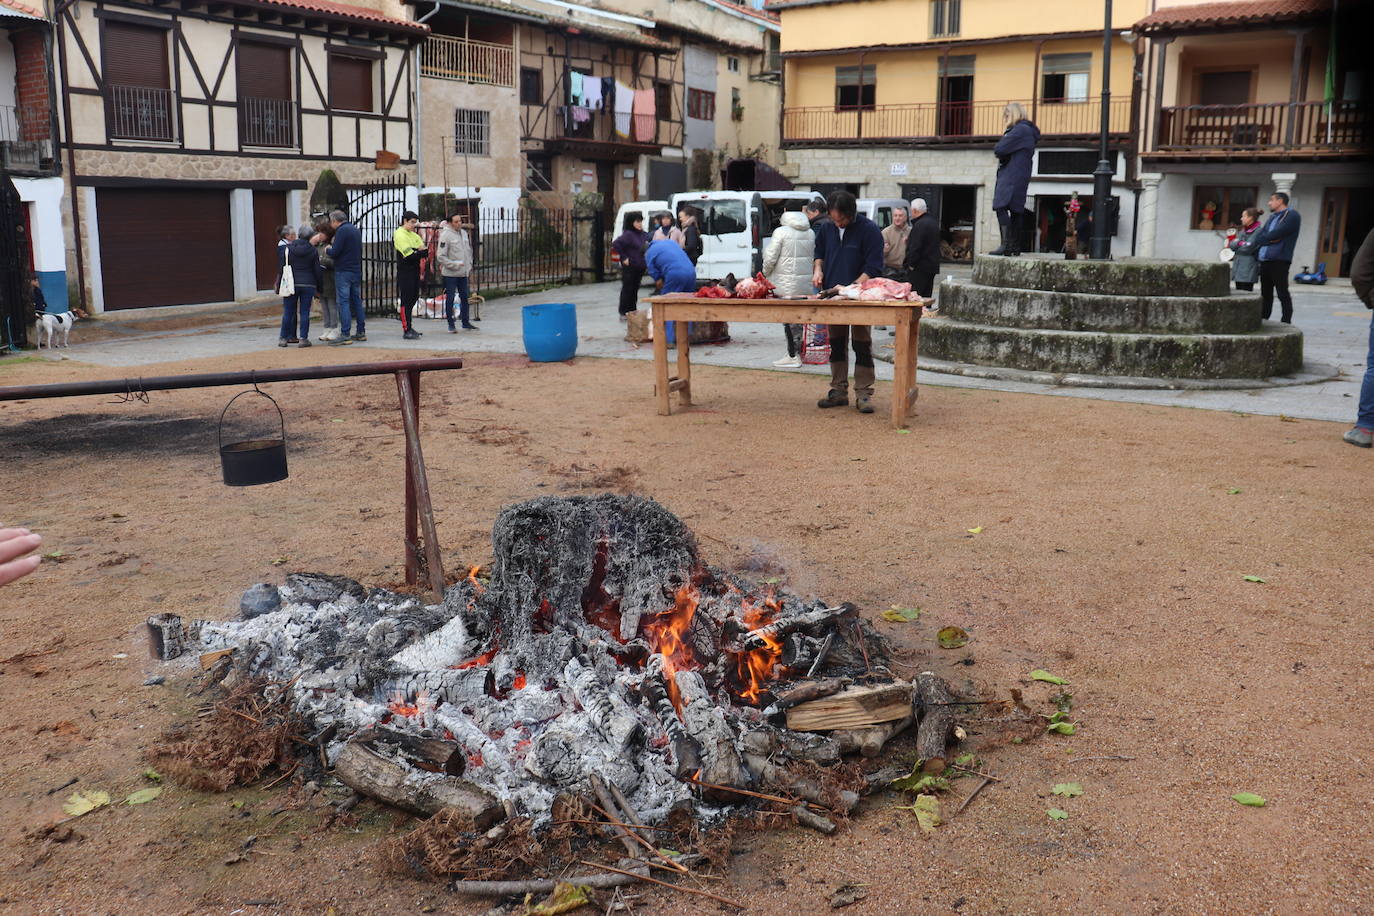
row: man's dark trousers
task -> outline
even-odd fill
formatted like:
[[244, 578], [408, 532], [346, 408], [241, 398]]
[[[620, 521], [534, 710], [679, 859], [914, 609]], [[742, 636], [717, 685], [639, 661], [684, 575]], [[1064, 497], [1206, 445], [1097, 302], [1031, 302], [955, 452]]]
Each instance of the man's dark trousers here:
[[1285, 323], [1291, 323], [1293, 315], [1292, 299], [1289, 289], [1289, 273], [1291, 262], [1287, 261], [1268, 260], [1260, 262], [1261, 302], [1261, 318], [1267, 321], [1271, 316], [1274, 296], [1276, 292], [1281, 308], [1281, 320]]
[[913, 291], [926, 298], [930, 298], [933, 294], [934, 282], [936, 278], [936, 273], [916, 270], [912, 270], [908, 276], [912, 284]]

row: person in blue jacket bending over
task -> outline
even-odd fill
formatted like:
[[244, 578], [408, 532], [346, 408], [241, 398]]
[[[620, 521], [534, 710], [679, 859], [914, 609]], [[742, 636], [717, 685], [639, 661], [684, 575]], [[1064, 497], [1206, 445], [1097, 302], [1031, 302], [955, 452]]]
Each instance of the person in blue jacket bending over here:
[[687, 292], [696, 293], [696, 270], [685, 250], [674, 241], [667, 239], [661, 239], [650, 244], [645, 257], [647, 273], [656, 281], [656, 290], [662, 294]]

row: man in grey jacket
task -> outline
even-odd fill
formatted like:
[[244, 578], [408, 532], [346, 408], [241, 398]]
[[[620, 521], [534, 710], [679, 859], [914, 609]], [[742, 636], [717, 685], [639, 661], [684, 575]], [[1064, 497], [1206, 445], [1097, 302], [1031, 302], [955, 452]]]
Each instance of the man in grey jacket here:
[[454, 310], [455, 291], [460, 298], [460, 319], [462, 328], [468, 330], [479, 330], [469, 321], [469, 279], [472, 263], [472, 245], [468, 234], [463, 225], [461, 213], [453, 213], [441, 231], [438, 243], [437, 256], [446, 294], [445, 313], [450, 333], [456, 333]]

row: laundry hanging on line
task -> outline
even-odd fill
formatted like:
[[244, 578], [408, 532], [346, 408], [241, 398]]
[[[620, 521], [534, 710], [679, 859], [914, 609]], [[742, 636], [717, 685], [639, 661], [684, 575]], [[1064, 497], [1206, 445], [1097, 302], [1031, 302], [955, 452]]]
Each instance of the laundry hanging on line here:
[[629, 138], [631, 130], [632, 112], [635, 98], [634, 91], [630, 88], [616, 81], [614, 87], [614, 124], [616, 135], [622, 138]]
[[651, 89], [635, 90], [633, 101], [634, 139], [639, 142], [653, 142], [656, 136], [655, 90]]

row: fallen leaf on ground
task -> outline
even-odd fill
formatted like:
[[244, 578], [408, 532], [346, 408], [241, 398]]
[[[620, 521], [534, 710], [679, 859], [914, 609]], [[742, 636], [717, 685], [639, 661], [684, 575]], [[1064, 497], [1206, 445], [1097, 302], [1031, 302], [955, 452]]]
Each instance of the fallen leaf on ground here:
[[866, 885], [846, 884], [836, 889], [832, 894], [830, 900], [830, 907], [837, 909], [850, 905], [867, 897], [869, 892]]
[[1254, 793], [1248, 792], [1241, 792], [1233, 795], [1232, 799], [1245, 806], [1262, 807], [1266, 805], [1266, 800], [1262, 797]]
[[284, 565], [289, 561], [289, 557], [285, 556], [279, 556], [271, 561], [271, 565], [276, 566], [280, 566]]
[[1043, 669], [1035, 669], [1028, 675], [1032, 680], [1041, 681], [1057, 685], [1068, 685], [1068, 680], [1054, 675]]
[[63, 805], [63, 810], [68, 816], [79, 817], [98, 808], [109, 804], [111, 799], [109, 793], [99, 790], [89, 790], [73, 793]]
[[154, 769], [148, 768], [143, 771], [141, 775], [145, 778], [155, 782], [160, 782], [162, 778], [161, 774]]
[[1072, 723], [1061, 721], [1050, 723], [1047, 728], [1049, 732], [1066, 735], [1072, 735], [1076, 733], [1076, 725]]
[[949, 782], [947, 778], [941, 776], [921, 773], [922, 767], [921, 762], [917, 762], [911, 773], [893, 780], [890, 784], [892, 788], [902, 791], [909, 791], [917, 794], [938, 791], [947, 791], [949, 787]]
[[591, 902], [586, 887], [565, 882], [558, 882], [549, 896], [537, 904], [531, 905], [529, 898], [533, 894], [526, 898], [525, 916], [554, 916], [571, 912]]
[[137, 805], [144, 804], [153, 800], [159, 796], [163, 791], [162, 787], [149, 787], [132, 792], [126, 799], [124, 804], [131, 805]]
[[912, 808], [915, 814], [919, 827], [926, 832], [932, 831], [941, 824], [939, 800], [933, 795], [923, 794], [918, 795]]
[[1258, 583], [1264, 584], [1266, 580], [1261, 577], [1252, 575], [1243, 576], [1243, 580], [1247, 582]]
[[974, 528], [966, 529], [970, 534], [981, 534], [985, 527], [980, 525]]
[[955, 626], [947, 626], [940, 629], [937, 633], [937, 639], [941, 647], [947, 649], [960, 648], [968, 643], [970, 639], [969, 634], [962, 628]]
[[1083, 787], [1077, 783], [1062, 783], [1053, 785], [1052, 793], [1059, 796], [1070, 797], [1081, 796], [1083, 793]]
[[1229, 488], [1228, 491], [1228, 495], [1234, 495], [1241, 494], [1242, 490], [1238, 488]]
[[893, 622], [912, 622], [920, 618], [921, 612], [921, 608], [911, 607], [902, 607], [894, 605], [887, 610], [883, 611], [881, 615], [883, 619]]
[[1281, 422], [1297, 423], [1299, 420], [1295, 418], [1288, 416], [1284, 414], [1280, 414], [1278, 418]]
[[910, 429], [900, 429], [896, 430], [897, 434], [906, 435], [910, 435]]
[[1063, 820], [1068, 819], [1069, 816], [1067, 812], [1057, 808], [1051, 808], [1046, 811], [1047, 816], [1052, 820]]

